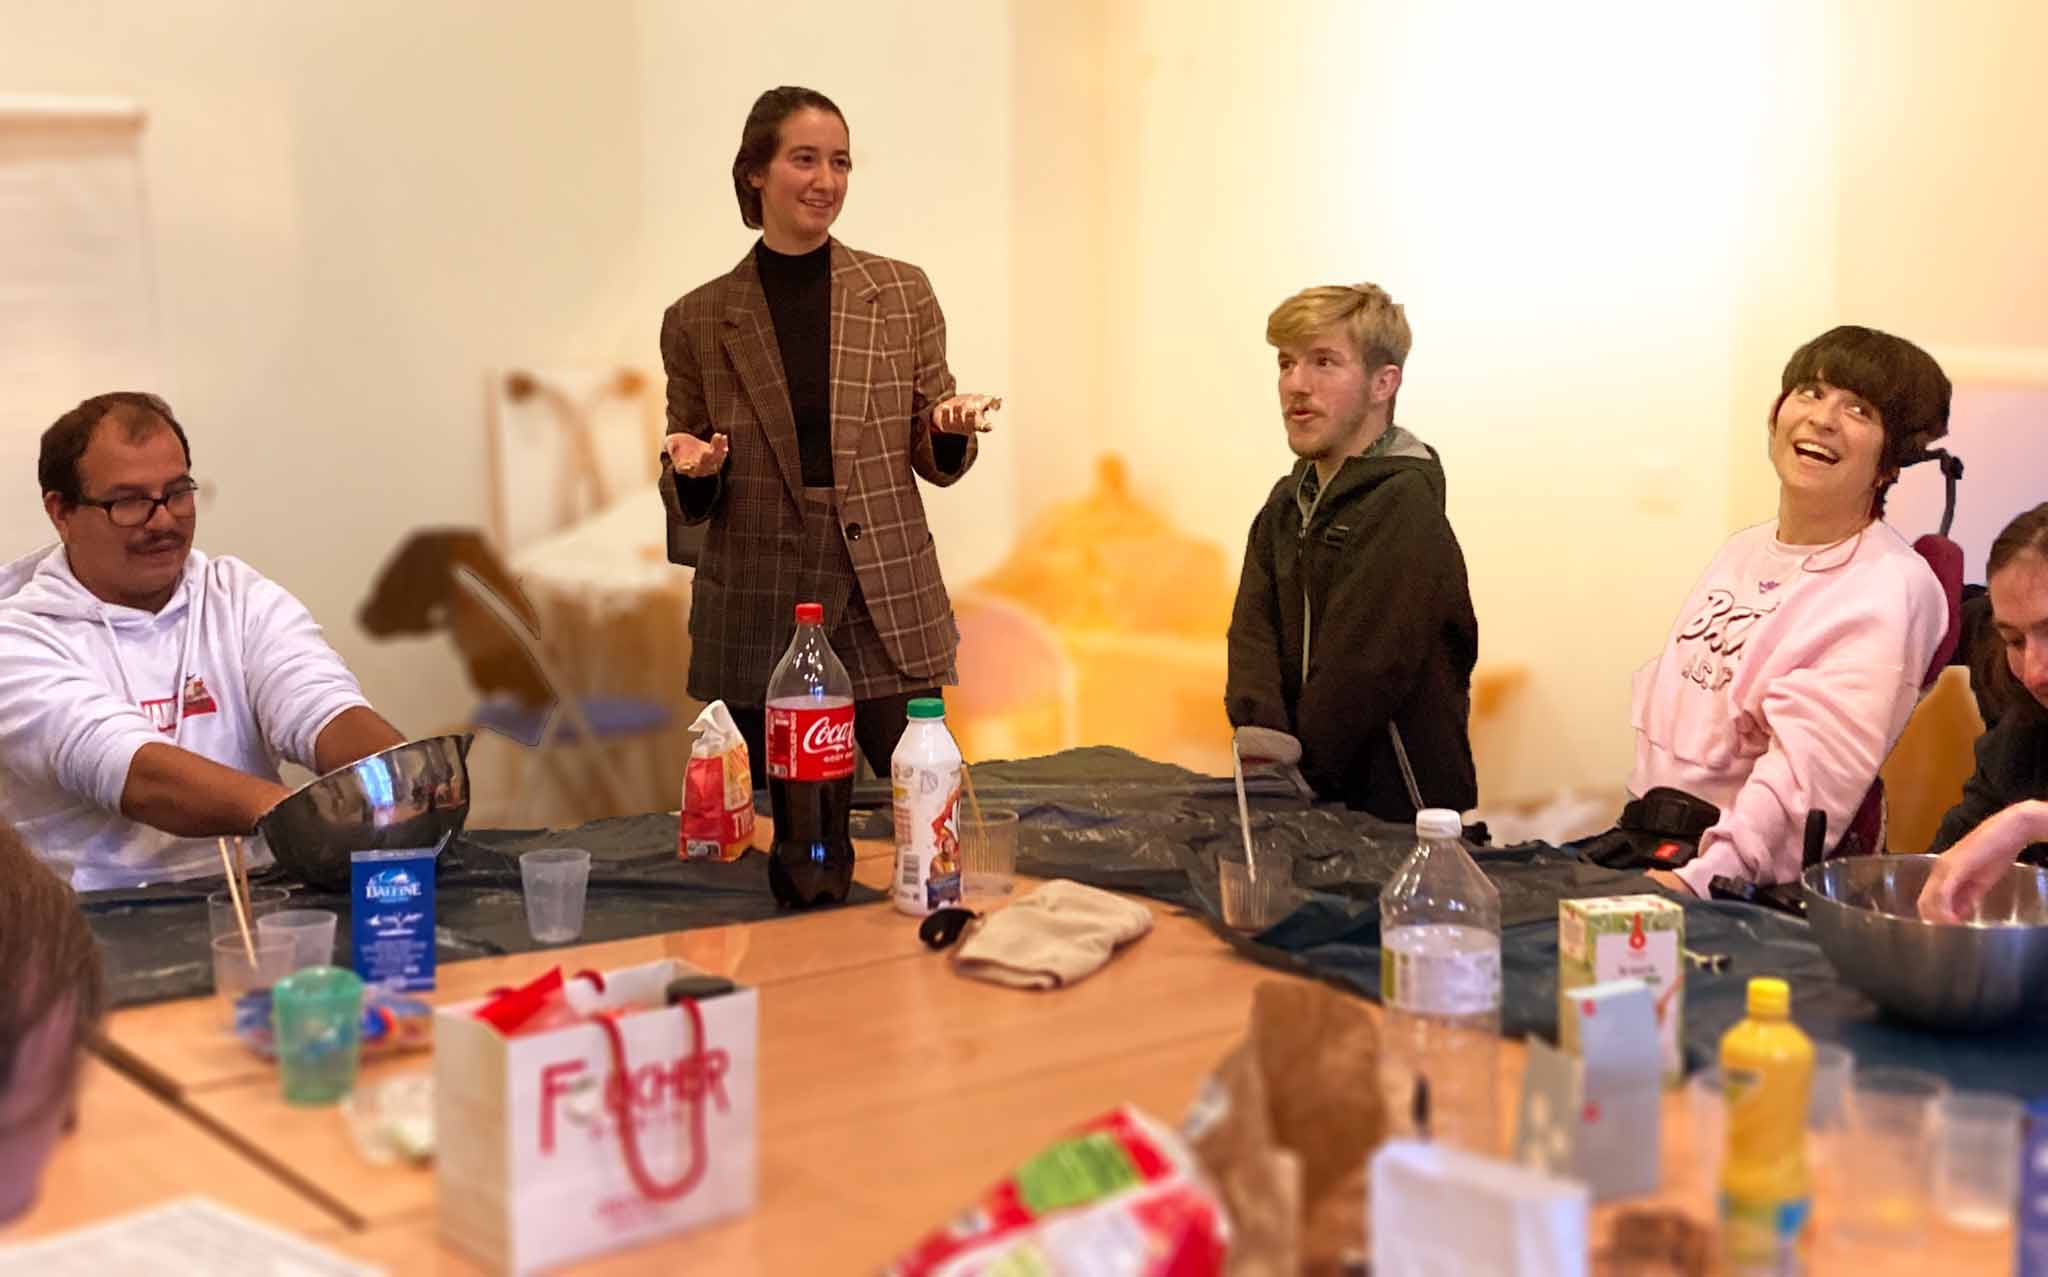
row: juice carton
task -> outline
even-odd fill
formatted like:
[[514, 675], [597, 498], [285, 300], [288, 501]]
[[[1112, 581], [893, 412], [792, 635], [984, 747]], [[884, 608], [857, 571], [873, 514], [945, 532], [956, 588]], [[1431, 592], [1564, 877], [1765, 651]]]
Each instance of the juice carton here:
[[1664, 1082], [1668, 1088], [1680, 1085], [1683, 1078], [1683, 969], [1684, 913], [1679, 903], [1648, 894], [1560, 901], [1559, 909], [1559, 1030], [1561, 1047], [1576, 1057], [1581, 1051], [1576, 1021], [1564, 991], [1626, 979], [1640, 980], [1650, 990], [1656, 1014]]

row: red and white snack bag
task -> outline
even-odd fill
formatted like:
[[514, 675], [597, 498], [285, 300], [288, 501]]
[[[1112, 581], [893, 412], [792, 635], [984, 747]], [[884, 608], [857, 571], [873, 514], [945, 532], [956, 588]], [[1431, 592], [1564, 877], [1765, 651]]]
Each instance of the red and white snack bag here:
[[1219, 1200], [1201, 1176], [1192, 1151], [1172, 1129], [1127, 1105], [1095, 1118], [1045, 1149], [989, 1189], [973, 1207], [931, 1234], [884, 1272], [886, 1277], [978, 1277], [999, 1273], [1086, 1273], [1093, 1277], [1214, 1277], [1222, 1272], [1230, 1240], [1229, 1224]]
[[748, 749], [723, 700], [713, 702], [702, 711], [691, 728], [695, 735], [687, 767], [680, 806], [679, 857], [685, 859], [738, 860], [752, 845], [755, 821]]

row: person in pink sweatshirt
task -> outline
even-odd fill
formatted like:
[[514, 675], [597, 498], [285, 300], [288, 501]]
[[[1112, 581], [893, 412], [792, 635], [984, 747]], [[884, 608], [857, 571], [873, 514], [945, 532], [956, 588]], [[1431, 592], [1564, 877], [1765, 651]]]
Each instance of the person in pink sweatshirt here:
[[[1677, 869], [1650, 871], [1662, 885], [1703, 898], [1716, 875], [1765, 885], [1797, 880], [1809, 811], [1825, 812], [1829, 847], [1844, 834], [1912, 711], [1948, 617], [1945, 593], [1925, 561], [1881, 519], [1886, 494], [1907, 459], [1946, 433], [1952, 388], [1936, 361], [1911, 342], [1867, 328], [1843, 325], [1799, 347], [1784, 369], [1780, 394], [1767, 419], [1768, 454], [1779, 479], [1778, 517], [1738, 533], [1724, 545], [1690, 592], [1659, 655], [1634, 676], [1632, 703], [1635, 752], [1628, 788], [1635, 799], [1672, 789], [1697, 801], [1696, 854]], [[1623, 817], [1624, 830], [1646, 804], [1636, 800]]]

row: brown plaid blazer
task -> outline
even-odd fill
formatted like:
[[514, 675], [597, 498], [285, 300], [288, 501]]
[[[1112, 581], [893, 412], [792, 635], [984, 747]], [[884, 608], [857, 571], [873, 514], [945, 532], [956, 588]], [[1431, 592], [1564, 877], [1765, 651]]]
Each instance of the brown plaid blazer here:
[[[690, 624], [693, 646], [688, 683], [691, 696], [757, 706], [794, 629], [793, 605], [812, 599], [826, 604], [828, 632], [839, 620], [851, 591], [843, 572], [806, 537], [797, 435], [772, 320], [751, 249], [732, 271], [688, 293], [665, 312], [660, 341], [667, 378], [667, 429], [706, 438], [723, 431], [730, 441], [727, 463], [717, 483], [677, 483], [665, 464], [661, 488], [673, 522], [710, 522], [696, 566]], [[929, 429], [929, 409], [955, 391], [945, 360], [945, 322], [926, 275], [913, 265], [847, 248], [832, 240], [829, 389], [838, 530], [881, 641], [903, 675], [935, 680], [950, 669], [959, 638], [914, 474], [945, 487], [967, 472], [977, 453], [972, 436], [958, 470], [943, 472], [935, 461]]]

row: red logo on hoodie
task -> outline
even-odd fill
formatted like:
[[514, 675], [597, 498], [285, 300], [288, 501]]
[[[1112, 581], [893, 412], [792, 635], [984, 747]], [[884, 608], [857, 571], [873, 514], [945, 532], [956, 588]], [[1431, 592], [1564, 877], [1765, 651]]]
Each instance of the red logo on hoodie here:
[[[188, 718], [217, 712], [217, 705], [200, 676], [195, 675], [188, 679], [183, 690], [182, 699], [183, 703], [182, 716]], [[140, 702], [140, 708], [157, 729], [165, 733], [172, 733], [179, 717], [174, 698], [167, 697]]]

